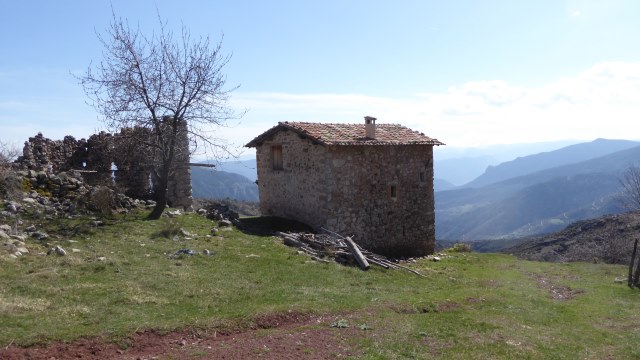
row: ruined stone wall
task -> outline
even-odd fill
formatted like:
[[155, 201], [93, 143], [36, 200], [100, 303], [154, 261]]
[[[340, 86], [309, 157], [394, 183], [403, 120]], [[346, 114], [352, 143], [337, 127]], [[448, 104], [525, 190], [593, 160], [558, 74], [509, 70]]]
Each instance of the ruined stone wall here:
[[[308, 139], [301, 139], [294, 131], [279, 131], [273, 137], [256, 148], [256, 155], [261, 212], [263, 215], [278, 216], [297, 220], [319, 229], [324, 224], [324, 220], [327, 216], [329, 202], [327, 183], [325, 177], [329, 175], [326, 170], [327, 156], [327, 149], [321, 145], [316, 145]], [[273, 170], [272, 146], [282, 146], [282, 170]]]
[[[54, 173], [71, 170], [87, 170], [83, 174], [84, 181], [90, 185], [116, 185], [128, 196], [139, 199], [149, 199], [153, 194], [150, 178], [155, 161], [153, 154], [148, 148], [140, 145], [140, 141], [149, 139], [149, 130], [141, 128], [123, 129], [118, 135], [102, 132], [92, 135], [87, 139], [76, 140], [71, 136], [67, 136], [62, 140], [51, 140], [39, 133], [25, 142], [22, 155], [17, 161], [24, 169], [39, 171], [48, 170]], [[189, 142], [185, 126], [179, 140], [177, 154], [169, 185], [168, 202], [170, 206], [190, 209], [192, 203], [190, 170], [189, 165]], [[112, 170], [114, 164], [118, 171]]]
[[174, 164], [169, 180], [168, 187], [167, 202], [169, 206], [178, 208], [191, 209], [192, 203], [192, 192], [191, 173], [189, 165], [190, 156], [189, 145], [189, 140], [186, 123], [182, 122], [183, 126], [177, 130], [178, 132]]
[[[433, 147], [429, 145], [377, 146], [330, 146], [314, 145], [309, 139], [302, 139], [293, 131], [281, 131], [257, 147], [257, 163], [261, 210], [264, 215], [280, 216], [301, 221], [317, 229], [323, 227], [345, 235], [355, 235], [354, 240], [367, 249], [387, 255], [400, 256], [418, 256], [432, 253], [435, 245], [435, 220], [433, 182]], [[283, 170], [273, 170], [272, 149], [274, 145], [282, 145]]]

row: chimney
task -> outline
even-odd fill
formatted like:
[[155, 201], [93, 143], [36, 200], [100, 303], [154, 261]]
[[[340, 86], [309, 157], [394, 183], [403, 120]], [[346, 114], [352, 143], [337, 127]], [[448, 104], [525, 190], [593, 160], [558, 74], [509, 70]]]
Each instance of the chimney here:
[[376, 139], [375, 129], [375, 125], [376, 117], [366, 116], [364, 117], [365, 121], [365, 125], [366, 137], [370, 139]]

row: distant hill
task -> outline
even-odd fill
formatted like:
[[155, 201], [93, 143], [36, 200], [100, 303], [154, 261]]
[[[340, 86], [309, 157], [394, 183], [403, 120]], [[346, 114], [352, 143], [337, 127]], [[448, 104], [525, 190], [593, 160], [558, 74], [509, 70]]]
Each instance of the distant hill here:
[[551, 168], [584, 161], [603, 156], [640, 145], [637, 141], [619, 140], [597, 139], [591, 142], [572, 145], [556, 150], [517, 158], [514, 160], [502, 163], [496, 166], [489, 166], [483, 174], [469, 183], [463, 185], [463, 187], [481, 187], [493, 183]]
[[254, 157], [253, 159], [232, 161], [227, 161], [216, 164], [216, 170], [226, 172], [239, 174], [247, 178], [252, 181], [254, 181], [257, 179], [256, 160]]
[[434, 161], [434, 173], [435, 177], [441, 180], [446, 181], [452, 185], [455, 186], [464, 184], [476, 178], [480, 175], [491, 165], [497, 164], [499, 161], [490, 156], [476, 156], [474, 157], [468, 157], [454, 158]]
[[435, 178], [434, 181], [434, 191], [441, 191], [448, 190], [452, 189], [456, 187], [455, 185], [445, 180], [437, 178]]
[[199, 167], [191, 167], [192, 187], [193, 197], [197, 198], [212, 199], [223, 199], [227, 198], [245, 201], [258, 201], [258, 188], [255, 182], [239, 174]]
[[580, 221], [572, 224], [561, 231], [543, 236], [527, 239], [519, 239], [518, 244], [503, 251], [512, 254], [524, 259], [539, 261], [586, 261], [591, 262], [595, 260], [609, 263], [628, 264], [630, 257], [633, 241], [640, 237], [640, 213], [634, 212], [629, 212], [613, 215], [609, 215], [593, 219]]
[[517, 144], [504, 144], [473, 148], [463, 148], [447, 146], [439, 146], [434, 149], [434, 163], [435, 177], [452, 183], [457, 186], [465, 184], [473, 180], [484, 173], [488, 166], [510, 161], [522, 156], [555, 150], [578, 142], [574, 141], [555, 141], [553, 142], [527, 143]]
[[619, 176], [630, 165], [640, 161], [640, 146], [593, 159], [540, 171], [477, 188], [465, 188], [436, 192], [436, 235], [438, 240], [476, 240], [524, 237], [558, 230], [574, 221], [623, 211], [616, 196], [619, 189]]

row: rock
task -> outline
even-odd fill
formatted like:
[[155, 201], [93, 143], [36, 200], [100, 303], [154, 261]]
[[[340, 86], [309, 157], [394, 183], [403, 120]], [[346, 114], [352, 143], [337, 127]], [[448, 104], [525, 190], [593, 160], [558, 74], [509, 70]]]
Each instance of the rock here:
[[10, 253], [14, 253], [18, 251], [18, 247], [16, 247], [13, 243], [9, 242], [5, 242], [3, 245], [6, 251]]
[[46, 239], [50, 236], [49, 235], [43, 232], [36, 231], [32, 233], [31, 232], [31, 236], [36, 239], [41, 241]]
[[203, 208], [199, 209], [198, 209], [197, 213], [200, 215], [205, 216], [207, 215], [207, 210]]
[[183, 215], [182, 214], [182, 212], [178, 209], [174, 209], [166, 211], [167, 216], [171, 217], [175, 217]]
[[103, 221], [95, 220], [91, 222], [91, 225], [95, 227], [103, 226], [104, 224], [104, 222]]
[[224, 219], [226, 220], [220, 220], [218, 223], [219, 226], [222, 227], [228, 227], [232, 226], [232, 222], [228, 220]]
[[10, 235], [10, 238], [24, 242], [26, 240], [26, 236], [22, 235]]
[[0, 225], [0, 230], [1, 230], [8, 234], [11, 233], [12, 229], [11, 226], [5, 224], [1, 224], [3, 225]]
[[102, 256], [101, 256], [96, 259], [99, 261], [106, 261], [106, 257]]
[[29, 251], [26, 247], [22, 246], [18, 246], [20, 247], [17, 247], [17, 251], [21, 253], [22, 254], [28, 254], [29, 252]]
[[219, 230], [219, 229], [215, 227], [211, 229], [211, 233], [215, 235], [216, 234], [218, 234]]
[[81, 252], [81, 250], [76, 248], [73, 248], [71, 249], [72, 253], [77, 253]]
[[203, 255], [212, 255], [212, 254], [208, 249], [204, 249], [202, 252]]
[[23, 198], [22, 201], [24, 203], [31, 204], [35, 204], [37, 202], [36, 199], [28, 197], [27, 198]]
[[437, 256], [435, 256], [431, 259], [435, 262], [437, 262], [441, 260], [441, 258]]
[[193, 235], [190, 232], [182, 228], [181, 227], [179, 231], [181, 235], [186, 237], [190, 237]]
[[32, 232], [36, 231], [36, 229], [35, 225], [31, 225], [26, 228], [25, 229], [26, 232]]
[[55, 254], [59, 256], [66, 256], [67, 254], [67, 253], [61, 246], [57, 245], [48, 251], [47, 255], [54, 254]]
[[20, 205], [14, 202], [8, 202], [6, 203], [5, 204], [5, 209], [7, 212], [15, 214], [16, 213], [20, 210]]
[[11, 237], [4, 232], [6, 231], [0, 230], [0, 231], [0, 239], [8, 239]]

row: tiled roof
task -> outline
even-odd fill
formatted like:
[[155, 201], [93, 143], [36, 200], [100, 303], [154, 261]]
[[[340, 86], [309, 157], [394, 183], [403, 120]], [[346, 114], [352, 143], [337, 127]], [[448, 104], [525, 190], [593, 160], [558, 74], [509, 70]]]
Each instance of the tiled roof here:
[[284, 129], [288, 129], [319, 143], [325, 145], [445, 145], [437, 140], [429, 137], [421, 133], [397, 124], [375, 124], [376, 139], [370, 139], [366, 137], [365, 124], [338, 124], [322, 123], [300, 122], [280, 122], [278, 125], [268, 130], [245, 145], [247, 147], [254, 147], [259, 145], [266, 140], [276, 132]]

